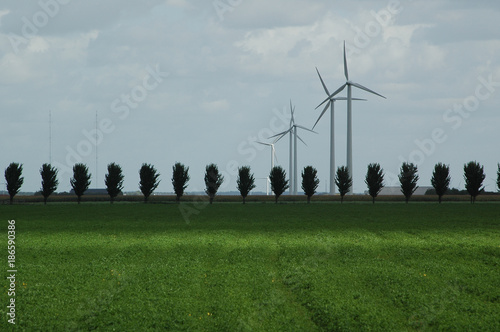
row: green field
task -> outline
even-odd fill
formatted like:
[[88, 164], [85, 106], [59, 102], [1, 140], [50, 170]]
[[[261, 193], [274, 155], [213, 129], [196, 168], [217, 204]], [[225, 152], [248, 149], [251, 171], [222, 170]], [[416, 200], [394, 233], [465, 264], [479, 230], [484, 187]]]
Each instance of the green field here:
[[[7, 320], [8, 289], [7, 272], [7, 220], [16, 219], [16, 330], [37, 331], [107, 330], [126, 331], [160, 330], [191, 331], [357, 331], [467, 330], [500, 331], [500, 203], [483, 203], [473, 205], [465, 203], [376, 203], [348, 203], [285, 204], [253, 203], [249, 204], [221, 203], [210, 206], [182, 203], [182, 212], [176, 204], [102, 203], [64, 203], [0, 206], [3, 285], [0, 330], [14, 330]], [[182, 217], [190, 213], [189, 223]]]

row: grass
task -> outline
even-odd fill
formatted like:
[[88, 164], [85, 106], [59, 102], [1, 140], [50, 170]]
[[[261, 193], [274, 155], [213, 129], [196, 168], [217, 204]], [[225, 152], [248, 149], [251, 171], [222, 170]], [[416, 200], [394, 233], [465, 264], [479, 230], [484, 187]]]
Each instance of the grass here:
[[[126, 331], [149, 330], [243, 331], [442, 330], [500, 330], [500, 204], [428, 203], [382, 203], [378, 204], [360, 203], [273, 204], [253, 203], [245, 205], [228, 203], [211, 205], [173, 204], [97, 203], [0, 206], [1, 233], [0, 246], [6, 248], [7, 219], [16, 219], [16, 260], [18, 272], [16, 290], [17, 328], [24, 330], [109, 330]], [[2, 296], [0, 331], [12, 329], [5, 316], [8, 298], [5, 290]], [[8, 287], [4, 268], [4, 289]]]

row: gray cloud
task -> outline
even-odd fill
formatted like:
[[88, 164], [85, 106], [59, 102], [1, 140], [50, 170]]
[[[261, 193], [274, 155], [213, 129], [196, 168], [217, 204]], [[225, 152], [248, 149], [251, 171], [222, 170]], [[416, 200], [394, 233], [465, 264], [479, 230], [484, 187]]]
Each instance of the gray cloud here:
[[[16, 53], [9, 40], [9, 33], [21, 33], [23, 17], [31, 18], [41, 8], [37, 3], [5, 2], [0, 20], [0, 107], [2, 113], [0, 149], [5, 168], [10, 161], [25, 163], [25, 190], [37, 190], [39, 186], [38, 168], [48, 159], [48, 110], [53, 110], [53, 160], [65, 164], [69, 149], [75, 149], [95, 125], [95, 112], [113, 122], [114, 131], [105, 135], [99, 147], [99, 186], [103, 186], [106, 163], [116, 161], [126, 170], [125, 190], [137, 190], [139, 164], [146, 161], [157, 164], [163, 179], [159, 191], [171, 191], [169, 180], [172, 163], [179, 161], [189, 164], [192, 174], [191, 187], [201, 189], [204, 165], [216, 161], [224, 170], [231, 160], [250, 165], [258, 177], [266, 177], [269, 166], [268, 150], [250, 145], [271, 127], [280, 125], [290, 99], [297, 105], [297, 121], [311, 127], [320, 112], [313, 109], [325, 96], [314, 68], [318, 67], [331, 90], [344, 83], [341, 46], [344, 40], [355, 49], [348, 59], [351, 78], [387, 96], [385, 101], [356, 90], [356, 97], [366, 97], [370, 101], [354, 105], [355, 190], [364, 191], [363, 178], [367, 162], [380, 162], [386, 171], [396, 172], [400, 164], [399, 156], [406, 158], [418, 147], [415, 142], [427, 139], [435, 128], [442, 128], [448, 137], [421, 165], [422, 185], [427, 185], [434, 162], [443, 161], [452, 165], [455, 187], [460, 184], [462, 164], [472, 159], [482, 162], [491, 175], [499, 159], [491, 153], [499, 136], [493, 125], [500, 120], [497, 111], [500, 91], [496, 91], [473, 112], [469, 112], [458, 130], [442, 118], [445, 112], [475, 93], [480, 77], [500, 82], [499, 35], [493, 27], [500, 17], [499, 5], [493, 1], [470, 4], [466, 1], [400, 2], [402, 10], [374, 33], [368, 29], [378, 22], [373, 13], [387, 10], [389, 1], [355, 1], [335, 4], [325, 1], [244, 1], [225, 13], [222, 22], [212, 1], [140, 1], [70, 2]], [[299, 168], [311, 164], [318, 168], [323, 187], [328, 175], [328, 119], [318, 123], [319, 135], [303, 135], [309, 147], [299, 146]], [[122, 119], [113, 107], [114, 101], [132, 93], [156, 65], [169, 75]], [[337, 103], [337, 164], [345, 164], [345, 103]], [[277, 154], [281, 165], [288, 167], [287, 141], [277, 144]], [[95, 174], [95, 156], [93, 151], [82, 159]], [[355, 43], [366, 30], [372, 34], [361, 48]], [[69, 190], [69, 176], [64, 175], [60, 190]], [[234, 190], [235, 178], [228, 177], [230, 190]]]

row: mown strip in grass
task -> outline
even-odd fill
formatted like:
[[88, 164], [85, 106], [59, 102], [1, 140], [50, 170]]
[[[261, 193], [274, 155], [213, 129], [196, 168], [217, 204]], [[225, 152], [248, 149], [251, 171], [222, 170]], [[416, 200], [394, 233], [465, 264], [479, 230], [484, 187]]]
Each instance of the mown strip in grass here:
[[[372, 330], [465, 329], [499, 330], [500, 300], [500, 207], [497, 203], [399, 204], [334, 203], [302, 204], [216, 204], [198, 209], [187, 222], [178, 206], [173, 204], [87, 204], [78, 206], [70, 204], [7, 206], [0, 207], [0, 217], [4, 225], [0, 245], [6, 247], [6, 220], [16, 218], [18, 275], [17, 292], [17, 325], [27, 330], [154, 330], [158, 329], [219, 331], [224, 330], [262, 331], [319, 330]], [[3, 304], [1, 329], [9, 328]]]

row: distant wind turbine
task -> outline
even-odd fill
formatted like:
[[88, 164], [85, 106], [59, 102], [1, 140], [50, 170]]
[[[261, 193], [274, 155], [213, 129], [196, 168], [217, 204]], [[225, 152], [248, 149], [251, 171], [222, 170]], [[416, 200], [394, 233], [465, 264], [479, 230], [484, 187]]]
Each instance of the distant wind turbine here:
[[256, 142], [259, 144], [271, 147], [271, 169], [274, 168], [275, 164], [275, 161], [277, 161], [276, 152], [275, 153], [275, 148], [274, 144], [275, 144], [277, 140], [276, 140], [272, 142], [274, 143], [266, 143], [258, 141]]
[[[335, 98], [333, 97], [329, 99], [327, 104], [318, 118], [312, 129], [314, 129], [322, 117], [330, 106], [331, 113], [330, 134], [330, 180], [329, 184], [330, 186], [330, 190], [329, 194], [334, 196], [335, 192], [335, 155], [334, 122], [335, 124], [334, 115], [334, 105], [335, 101], [344, 100], [348, 99], [344, 97], [339, 97]], [[318, 69], [316, 68], [319, 77], [323, 87], [327, 95], [330, 96], [330, 93], [323, 80], [320, 74]], [[364, 99], [352, 98], [355, 100], [366, 100]]]
[[[297, 164], [297, 139], [298, 139], [307, 146], [307, 145], [300, 137], [297, 133], [297, 129], [301, 129], [318, 134], [316, 132], [305, 127], [296, 124], [294, 118], [294, 108], [290, 100], [291, 116], [291, 120], [289, 129], [283, 132], [270, 137], [271, 138], [277, 137], [276, 142], [280, 140], [290, 132], [290, 183], [289, 181], [290, 189], [290, 193], [296, 195], [298, 191], [297, 180], [298, 175]], [[293, 158], [292, 155], [292, 135], [293, 137]]]
[[[347, 87], [347, 152], [347, 165], [350, 177], [352, 178], [353, 171], [352, 150], [352, 89], [353, 86], [359, 89], [363, 90], [381, 97], [387, 99], [384, 96], [359, 84], [349, 80], [349, 76], [347, 64], [345, 41], [344, 42], [344, 72], [346, 79], [346, 83], [338, 89], [325, 100], [316, 108], [318, 108], [322, 105], [330, 100], [336, 95], [342, 91]], [[353, 192], [353, 185], [350, 189], [350, 194], [354, 193]]]

